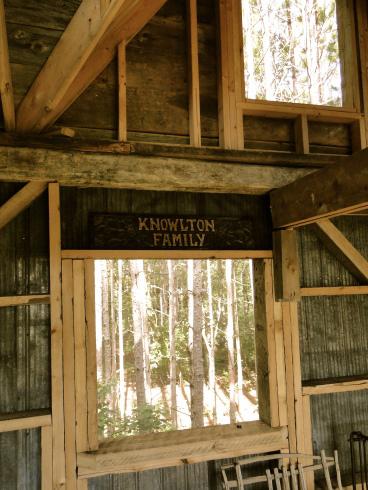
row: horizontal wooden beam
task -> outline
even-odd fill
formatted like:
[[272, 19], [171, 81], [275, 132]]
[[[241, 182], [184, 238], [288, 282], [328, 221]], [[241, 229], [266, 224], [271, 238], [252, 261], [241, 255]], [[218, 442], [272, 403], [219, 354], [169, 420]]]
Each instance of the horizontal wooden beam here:
[[[20, 430], [31, 429], [41, 427], [51, 426], [52, 418], [50, 413], [44, 413], [37, 415], [30, 412], [22, 412], [22, 413], [10, 415], [4, 415], [0, 416], [0, 433], [5, 432], [16, 431]], [[15, 416], [13, 415], [17, 415], [17, 418], [11, 418]]]
[[[47, 182], [41, 181], [38, 179], [34, 179], [34, 181], [27, 184], [0, 207], [0, 230], [14, 218], [28, 207], [29, 207], [34, 200], [42, 194], [47, 187]], [[2, 181], [3, 180], [9, 180], [4, 174]], [[30, 180], [32, 179], [17, 179], [15, 180]]]
[[315, 222], [323, 218], [329, 218], [350, 212], [357, 212], [368, 208], [368, 148], [358, 152], [333, 166], [318, 171], [304, 177], [284, 187], [271, 192], [271, 203], [273, 223], [275, 229], [300, 226]]
[[304, 104], [293, 103], [287, 104], [283, 102], [255, 100], [248, 100], [240, 104], [244, 114], [247, 115], [280, 118], [278, 117], [294, 119], [301, 115], [305, 116], [310, 120], [316, 120], [335, 123], [352, 123], [362, 118], [361, 114], [355, 110], [350, 110], [342, 108]]
[[136, 154], [123, 155], [92, 153], [68, 152], [40, 149], [0, 147], [0, 180], [12, 181], [41, 180], [56, 181], [65, 186], [81, 186], [155, 190], [257, 194], [263, 194], [274, 188], [279, 187], [300, 177], [311, 171], [310, 169], [247, 165], [232, 163], [213, 163], [201, 160], [134, 155]]
[[368, 283], [368, 262], [336, 226], [329, 220], [319, 220], [313, 227], [313, 229], [322, 242], [332, 254], [336, 256], [343, 264], [356, 278], [364, 283]]
[[318, 169], [327, 166], [334, 165], [338, 162], [345, 161], [348, 157], [344, 155], [329, 155], [315, 154], [305, 155], [288, 152], [253, 150], [231, 150], [215, 147], [205, 147], [197, 148], [182, 144], [172, 144], [141, 142], [133, 142], [128, 143], [108, 140], [92, 140], [56, 137], [49, 134], [45, 135], [28, 135], [0, 132], [0, 146], [40, 148], [69, 151], [75, 151], [118, 154], [126, 154], [133, 153], [143, 155], [189, 159], [228, 163], [237, 163], [270, 166], [314, 168]]
[[303, 395], [320, 395], [325, 394], [340, 393], [344, 392], [365, 390], [368, 389], [368, 379], [353, 379], [351, 380], [338, 381], [327, 383], [329, 382], [323, 382], [323, 383], [305, 386], [304, 385], [302, 389]]
[[272, 258], [272, 250], [196, 250], [190, 250], [104, 250], [62, 250], [62, 259], [86, 259], [101, 260], [124, 259], [186, 259], [255, 259]]
[[359, 295], [364, 295], [368, 294], [368, 286], [339, 286], [335, 287], [313, 287], [301, 288], [301, 296], [304, 297], [329, 296]]
[[45, 304], [49, 304], [50, 300], [50, 295], [24, 295], [22, 296], [6, 296], [0, 297], [0, 307], [4, 307], [24, 305]]
[[78, 454], [78, 478], [87, 478], [97, 475], [140, 471], [157, 468], [187, 464], [216, 459], [281, 450], [287, 447], [287, 428], [272, 428], [260, 421], [235, 424], [178, 431], [134, 436], [102, 443], [98, 451]]

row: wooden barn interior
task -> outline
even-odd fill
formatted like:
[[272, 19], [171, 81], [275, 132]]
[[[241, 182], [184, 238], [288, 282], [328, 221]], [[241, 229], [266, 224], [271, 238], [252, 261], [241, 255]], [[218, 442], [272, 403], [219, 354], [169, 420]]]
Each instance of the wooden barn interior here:
[[[361, 432], [360, 453], [365, 452], [368, 429], [368, 7], [366, 0], [335, 0], [342, 101], [336, 104], [283, 101], [251, 96], [243, 70], [258, 48], [246, 49], [244, 32], [250, 9], [274, 3], [267, 0], [99, 0], [0, 0], [0, 490], [218, 490], [225, 488], [313, 489], [318, 488], [366, 488], [367, 458], [353, 459], [349, 441], [352, 432]], [[256, 367], [259, 420], [99, 440], [97, 425], [97, 403], [94, 262], [100, 259], [253, 260]], [[205, 233], [196, 241], [163, 242], [157, 233], [152, 237], [152, 223], [167, 223], [170, 216], [177, 223], [195, 222], [210, 234], [225, 221], [232, 226], [206, 247]], [[281, 2], [286, 9], [303, 2], [315, 11], [318, 26], [323, 0], [298, 0]], [[274, 453], [285, 455], [274, 464], [266, 471], [263, 462]], [[292, 56], [312, 56], [313, 42]], [[151, 241], [141, 245], [137, 237], [143, 230]], [[258, 78], [267, 78], [266, 55]], [[309, 71], [310, 90], [319, 80]], [[127, 217], [140, 228], [124, 228]], [[251, 457], [252, 470], [238, 464]], [[270, 25], [262, 33], [270, 45]]]

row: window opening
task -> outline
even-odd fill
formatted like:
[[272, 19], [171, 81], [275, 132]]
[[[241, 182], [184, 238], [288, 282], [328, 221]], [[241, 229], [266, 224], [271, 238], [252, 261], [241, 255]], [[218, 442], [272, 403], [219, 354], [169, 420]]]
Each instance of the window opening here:
[[96, 337], [98, 397], [98, 417], [100, 438], [118, 437], [140, 433], [159, 432], [258, 419], [255, 366], [255, 339], [252, 260], [107, 260], [95, 261]]
[[243, 38], [245, 69], [245, 97], [251, 99], [334, 106], [342, 106], [342, 88], [337, 16], [335, 0], [242, 0]]

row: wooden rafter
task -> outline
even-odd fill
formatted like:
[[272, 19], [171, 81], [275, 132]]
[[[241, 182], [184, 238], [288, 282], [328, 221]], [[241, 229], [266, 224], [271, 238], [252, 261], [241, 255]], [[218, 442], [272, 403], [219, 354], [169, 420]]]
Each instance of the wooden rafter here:
[[314, 230], [325, 245], [345, 266], [351, 273], [361, 281], [367, 283], [368, 281], [368, 262], [335, 225], [329, 220], [321, 220], [314, 225]]
[[347, 158], [342, 162], [308, 175], [284, 187], [271, 192], [271, 206], [274, 229], [287, 228], [300, 226], [315, 222], [325, 218], [329, 218], [350, 212], [358, 212], [368, 208], [368, 149], [364, 149]]
[[4, 118], [4, 123], [6, 131], [14, 131], [15, 127], [15, 115], [13, 91], [9, 58], [7, 34], [5, 16], [4, 1], [0, 0], [0, 92]]
[[34, 181], [27, 184], [19, 191], [14, 195], [5, 203], [0, 207], [0, 229], [10, 222], [15, 217], [29, 206], [30, 206], [33, 201], [43, 193], [47, 186], [47, 182], [41, 181]]
[[113, 59], [118, 45], [123, 40], [128, 42], [153, 16], [166, 0], [115, 0], [101, 9], [102, 5], [94, 0], [83, 0], [80, 6], [36, 79], [20, 105], [17, 115], [17, 129], [21, 132], [40, 132], [54, 122], [95, 79]]

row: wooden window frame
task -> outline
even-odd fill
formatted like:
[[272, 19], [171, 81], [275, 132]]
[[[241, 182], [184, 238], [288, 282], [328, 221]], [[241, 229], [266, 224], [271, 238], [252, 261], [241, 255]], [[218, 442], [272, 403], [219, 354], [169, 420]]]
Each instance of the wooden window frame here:
[[[349, 6], [345, 0], [336, 0], [337, 22], [342, 85], [342, 96], [343, 102], [341, 107], [328, 106], [326, 105], [297, 103], [278, 101], [271, 101], [260, 99], [253, 99], [245, 97], [245, 82], [243, 82], [243, 100], [242, 107], [245, 115], [266, 114], [270, 117], [288, 117], [292, 118], [295, 114], [300, 115], [302, 114], [312, 118], [320, 118], [327, 122], [340, 122], [355, 120], [361, 111], [361, 107], [358, 70], [358, 60], [357, 39], [355, 21], [355, 14], [356, 6], [354, 1], [353, 8], [349, 8]], [[240, 49], [243, 64], [244, 62], [244, 49], [242, 39]], [[241, 5], [243, 0], [237, 0], [240, 4], [240, 9], [241, 25], [243, 26]]]
[[[242, 0], [219, 0], [220, 60], [219, 93], [219, 115], [220, 143], [224, 148], [233, 149], [244, 149], [244, 135], [243, 120], [244, 116], [253, 116], [294, 120], [296, 149], [297, 153], [309, 154], [309, 144], [308, 121], [316, 121], [347, 124], [351, 127], [352, 150], [354, 152], [366, 147], [367, 136], [366, 117], [362, 112], [368, 109], [364, 107], [367, 97], [366, 71], [362, 63], [364, 59], [364, 44], [366, 40], [366, 24], [359, 18], [356, 26], [355, 11], [361, 8], [354, 1], [354, 8], [349, 8], [347, 0], [337, 0], [337, 7], [342, 13], [338, 17], [348, 19], [344, 22], [343, 31], [339, 36], [340, 46], [344, 44], [344, 54], [341, 58], [342, 70], [342, 86], [344, 103], [342, 107], [249, 99], [245, 97], [244, 63], [242, 8]], [[344, 40], [349, 35], [349, 41]]]
[[[267, 403], [271, 404], [272, 420], [265, 416], [265, 420], [179, 431], [183, 444], [178, 445], [177, 432], [129, 436], [111, 441], [97, 441], [97, 383], [96, 354], [94, 325], [94, 313], [92, 309], [93, 293], [91, 285], [93, 281], [94, 260], [154, 258], [166, 259], [191, 258], [213, 258], [254, 259], [266, 265], [264, 284], [267, 290], [264, 308], [273, 308], [274, 302], [272, 274], [272, 251], [179, 251], [83, 250], [61, 250], [62, 262], [64, 351], [64, 387], [66, 462], [66, 482], [70, 484], [106, 474], [140, 471], [154, 468], [180, 465], [249, 454], [288, 449], [286, 416], [279, 418], [279, 401], [275, 382], [285, 371], [284, 365], [276, 367], [277, 359], [276, 355], [267, 356], [265, 371], [271, 372]], [[95, 413], [91, 417], [91, 395], [95, 389]], [[72, 365], [76, 360], [76, 351], [82, 354], [78, 367]], [[285, 389], [281, 397], [286, 408]], [[267, 346], [275, 347], [270, 336]], [[79, 404], [84, 398], [86, 402], [83, 407]], [[271, 331], [276, 326], [272, 319]], [[282, 337], [277, 337], [282, 346]], [[278, 358], [278, 362], [284, 362], [283, 358]]]

